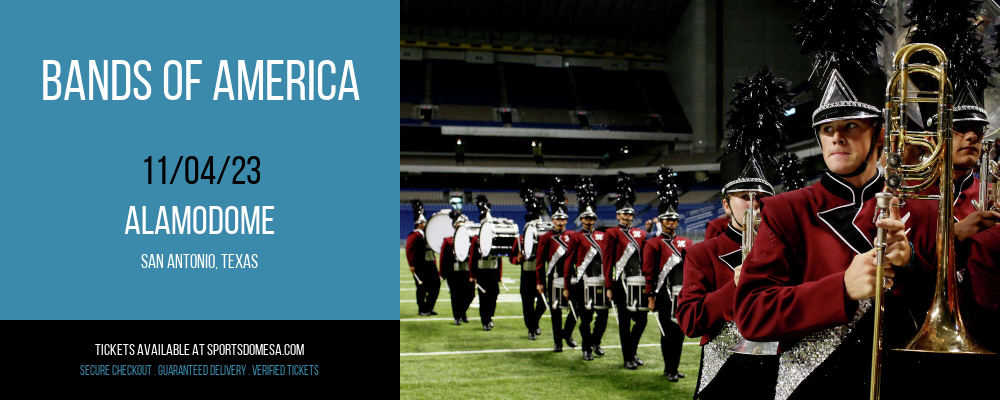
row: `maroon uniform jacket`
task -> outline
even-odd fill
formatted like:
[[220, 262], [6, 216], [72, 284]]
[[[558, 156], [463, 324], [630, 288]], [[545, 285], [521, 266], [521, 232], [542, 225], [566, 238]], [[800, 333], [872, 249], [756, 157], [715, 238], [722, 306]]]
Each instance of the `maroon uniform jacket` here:
[[662, 267], [666, 264], [671, 255], [677, 254], [678, 257], [683, 257], [682, 252], [686, 250], [691, 241], [686, 238], [678, 236], [670, 237], [662, 233], [654, 238], [647, 240], [643, 249], [643, 254], [642, 258], [643, 262], [642, 267], [643, 274], [646, 279], [646, 286], [644, 293], [654, 293]]
[[720, 235], [726, 230], [726, 226], [729, 225], [729, 218], [725, 216], [717, 218], [706, 223], [706, 227], [705, 238], [706, 241]]
[[593, 246], [596, 250], [597, 254], [591, 262], [602, 260], [605, 232], [592, 232], [582, 228], [580, 232], [571, 232], [569, 247], [568, 259], [564, 266], [563, 276], [565, 277], [565, 283], [567, 288], [571, 283], [571, 278], [572, 274], [577, 273], [576, 269], [582, 266], [587, 254]]
[[570, 251], [567, 241], [573, 231], [567, 230], [557, 233], [554, 229], [545, 233], [539, 237], [536, 252], [536, 279], [539, 284], [546, 282], [546, 275], [549, 269], [549, 263], [553, 255], [557, 253], [561, 247], [565, 246], [563, 253], [553, 268], [554, 274], [559, 274], [564, 272], [565, 268], [565, 262], [569, 259]]
[[423, 231], [415, 230], [408, 235], [405, 248], [407, 259], [409, 266], [419, 269], [426, 267], [434, 268], [433, 252], [429, 257], [432, 259], [427, 260], [428, 257], [427, 252], [429, 250], [427, 242], [423, 235]]
[[641, 259], [645, 237], [647, 233], [643, 230], [638, 228], [629, 228], [626, 233], [622, 231], [622, 226], [620, 226], [610, 228], [605, 231], [605, 245], [603, 253], [602, 265], [605, 278], [605, 286], [611, 289], [614, 278], [613, 273], [613, 267], [623, 255], [630, 242], [635, 242], [637, 246], [636, 254], [640, 259], [640, 266], [642, 261]]
[[[447, 277], [449, 273], [454, 273], [454, 263], [457, 262], [454, 245], [454, 240], [453, 236], [448, 238], [445, 238], [439, 255], [439, 274], [443, 277]], [[466, 263], [470, 260], [467, 258]]]
[[[482, 254], [480, 250], [478, 241], [479, 237], [477, 235], [472, 238], [471, 242], [472, 250], [469, 257], [470, 261], [469, 276], [473, 278], [473, 272], [479, 269], [479, 262], [482, 258]], [[503, 257], [497, 257], [498, 268], [497, 269], [499, 274], [498, 277], [502, 277], [502, 270], [503, 262], [502, 264]]]
[[[743, 264], [740, 281], [735, 294], [735, 320], [740, 331], [749, 341], [780, 341], [780, 349], [787, 349], [805, 336], [856, 321], [859, 302], [850, 300], [845, 289], [844, 274], [856, 255], [871, 250], [876, 230], [873, 220], [875, 208], [875, 193], [883, 189], [884, 181], [879, 173], [860, 188], [856, 188], [828, 171], [819, 182], [802, 189], [762, 199], [762, 218], [753, 247]], [[914, 254], [908, 267], [899, 268], [891, 294], [902, 300], [911, 310], [922, 309], [926, 312], [932, 296], [935, 264], [936, 201], [909, 200], [900, 210]]]
[[[964, 219], [970, 214], [976, 211], [975, 207], [972, 204], [972, 200], [978, 201], [980, 180], [974, 176], [971, 170], [966, 175], [953, 181], [956, 189], [954, 197], [954, 218], [956, 222]], [[920, 193], [922, 194], [937, 195], [939, 192], [937, 184], [932, 186]]]
[[[962, 297], [961, 311], [969, 332], [977, 342], [995, 352], [1000, 352], [1000, 281], [1000, 224], [974, 235], [959, 245], [964, 249], [955, 251], [959, 254], [958, 265], [967, 265], [967, 270], [960, 277], [960, 293]], [[967, 254], [967, 260], [963, 260], [962, 254]]]
[[688, 337], [702, 336], [700, 344], [705, 345], [725, 322], [733, 320], [734, 312], [733, 306], [735, 290], [734, 269], [742, 263], [741, 244], [743, 234], [731, 226], [727, 226], [723, 234], [690, 247], [685, 251], [683, 287], [679, 296], [676, 315], [679, 326]]

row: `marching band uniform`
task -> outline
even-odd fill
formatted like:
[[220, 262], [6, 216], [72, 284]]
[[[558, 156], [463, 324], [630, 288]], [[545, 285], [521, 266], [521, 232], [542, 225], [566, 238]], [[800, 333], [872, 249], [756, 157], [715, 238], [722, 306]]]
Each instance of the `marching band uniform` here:
[[[882, 173], [877, 169], [872, 177], [858, 187], [828, 170], [817, 184], [761, 200], [761, 220], [754, 244], [743, 265], [739, 283], [735, 290], [735, 320], [740, 333], [749, 340], [779, 341], [779, 369], [774, 398], [858, 398], [869, 394], [873, 320], [872, 299], [850, 300], [844, 277], [855, 256], [872, 250], [875, 233], [875, 194], [884, 188]], [[877, 149], [886, 87], [886, 75], [871, 63], [881, 36], [879, 30], [892, 26], [879, 15], [879, 2], [867, 2], [861, 7], [843, 2], [819, 1], [809, 4], [803, 15], [818, 17], [795, 28], [806, 52], [818, 50], [814, 99], [819, 102], [812, 118], [816, 133], [826, 123], [851, 119], [872, 120], [870, 150], [859, 167], [845, 176], [854, 177], [869, 170], [869, 162]], [[936, 203], [909, 199], [899, 210], [911, 247], [910, 265], [897, 268], [891, 291], [887, 291], [883, 324], [883, 348], [892, 348], [914, 333], [915, 321], [923, 321], [923, 315], [911, 315], [905, 311], [926, 310], [930, 300], [926, 274], [934, 269]], [[868, 18], [843, 19], [841, 6]], [[843, 40], [855, 44], [849, 52], [839, 52]], [[843, 32], [867, 37], [853, 40]], [[836, 25], [836, 37], [829, 36]], [[871, 45], [866, 49], [860, 43]]]
[[959, 284], [962, 297], [961, 310], [969, 333], [977, 343], [996, 353], [1000, 353], [1000, 337], [997, 333], [1000, 329], [1000, 268], [997, 263], [1000, 258], [1000, 224], [974, 235], [963, 243], [959, 243], [955, 254], [967, 254], [967, 260], [958, 259], [959, 265], [967, 265], [965, 277], [960, 276]]
[[415, 224], [415, 229], [408, 235], [405, 248], [408, 263], [415, 275], [414, 282], [417, 287], [416, 292], [418, 309], [421, 316], [438, 315], [433, 309], [440, 290], [440, 278], [435, 263], [435, 254], [428, 244], [424, 232], [421, 228], [427, 221], [424, 215], [422, 204], [419, 200], [413, 200]]
[[[520, 292], [522, 303], [522, 313], [530, 340], [535, 340], [540, 333], [539, 321], [546, 308], [545, 302], [536, 289], [537, 281], [535, 274], [537, 258], [532, 258], [530, 254], [524, 254], [524, 244], [525, 236], [521, 234], [515, 244], [510, 260], [511, 265], [521, 265], [520, 284]], [[531, 189], [524, 189], [520, 194], [527, 210], [526, 221], [542, 221], [539, 217], [541, 208], [538, 200]]]
[[[550, 292], [555, 279], [563, 279], [559, 274], [564, 273], [570, 249], [567, 240], [571, 231], [565, 228], [559, 232], [555, 228], [539, 237], [536, 266], [536, 279], [539, 284], [545, 283], [545, 290]], [[549, 298], [553, 330], [554, 352], [561, 352], [563, 339], [570, 348], [575, 348], [577, 344], [572, 337], [572, 333], [577, 321], [575, 316], [571, 313], [568, 315], [564, 326], [562, 320], [562, 312], [558, 305], [559, 298]], [[552, 201], [552, 219], [567, 219], [563, 206], [565, 199], [563, 194], [561, 201], [557, 199]], [[554, 199], [560, 197], [558, 193], [562, 193], [561, 182], [557, 177], [553, 184], [553, 189], [549, 196]], [[552, 296], [562, 296], [562, 292]]]
[[[469, 280], [470, 266], [470, 260], [459, 262], [456, 257], [453, 236], [444, 239], [440, 253], [440, 275], [446, 279], [449, 287], [453, 316], [455, 325], [460, 325], [463, 321], [468, 323], [467, 310], [475, 294], [474, 284]], [[453, 210], [451, 215], [454, 223], [468, 219], [457, 210]]]
[[[593, 360], [593, 354], [604, 355], [603, 349], [599, 347], [606, 328], [609, 313], [609, 309], [588, 309], [584, 295], [584, 280], [588, 277], [599, 277], [603, 272], [601, 265], [605, 233], [592, 231], [583, 227], [580, 232], [571, 232], [569, 241], [570, 249], [564, 272], [566, 287], [570, 287], [571, 300], [580, 319], [580, 331], [582, 339], [582, 347], [584, 360]], [[588, 218], [596, 220], [597, 216], [592, 207], [595, 195], [592, 181], [588, 178], [581, 178], [577, 186], [577, 190], [580, 208], [580, 219]], [[592, 332], [590, 327], [596, 312], [597, 317]], [[572, 285], [572, 276], [577, 276], [578, 284]], [[597, 295], [605, 296], [603, 292]]]
[[[535, 340], [540, 332], [539, 322], [546, 309], [546, 305], [541, 296], [536, 289], [536, 267], [537, 259], [527, 260], [523, 252], [522, 244], [524, 240], [524, 236], [520, 235], [509, 261], [513, 265], [519, 265], [521, 268], [520, 281], [520, 292], [522, 303], [522, 311], [526, 328], [528, 329], [529, 336], [529, 340]], [[521, 261], [517, 263], [517, 255], [520, 255]]]
[[[636, 275], [641, 274], [642, 252], [646, 234], [644, 230], [620, 224], [605, 231], [605, 247], [602, 262], [606, 290], [612, 291], [612, 301], [619, 316], [619, 332], [624, 362], [626, 369], [636, 369], [641, 363], [636, 354], [638, 343], [647, 323], [647, 311], [633, 312], [628, 310], [626, 300], [625, 279], [628, 273]], [[632, 177], [619, 171], [618, 184], [618, 200], [616, 204], [618, 214], [634, 214], [633, 204], [636, 196], [633, 191]]]
[[729, 223], [729, 219], [725, 216], [723, 216], [712, 220], [706, 223], [706, 227], [705, 238], [706, 241], [722, 234], [726, 229], [726, 227]]
[[[488, 331], [492, 329], [494, 325], [492, 318], [495, 313], [497, 299], [499, 292], [499, 283], [502, 276], [502, 258], [494, 256], [483, 257], [479, 244], [479, 235], [472, 237], [471, 244], [473, 251], [471, 257], [472, 261], [470, 265], [470, 277], [475, 279], [475, 283], [483, 289], [475, 291], [479, 297], [480, 315], [484, 330]], [[480, 221], [486, 220], [490, 206], [484, 195], [479, 195], [476, 200], [480, 210]]]
[[[702, 355], [695, 398], [727, 398], [735, 396], [756, 399], [772, 399], [778, 372], [777, 344], [747, 342], [734, 321], [734, 296], [737, 286], [735, 279], [737, 269], [744, 264], [742, 248], [745, 233], [757, 230], [754, 222], [747, 223], [744, 215], [736, 214], [732, 200], [748, 193], [756, 200], [775, 194], [770, 178], [774, 160], [766, 151], [773, 151], [781, 139], [787, 105], [790, 98], [787, 81], [774, 76], [770, 68], [766, 66], [752, 77], [742, 79], [732, 87], [737, 90], [728, 125], [733, 131], [720, 167], [724, 183], [722, 191], [724, 205], [728, 206], [727, 224], [722, 234], [688, 248], [684, 261], [683, 283], [676, 314], [681, 328], [688, 337], [701, 337]], [[745, 284], [740, 277], [739, 285]]]
[[[684, 334], [673, 320], [673, 297], [671, 293], [674, 286], [680, 286], [683, 282], [677, 279], [677, 275], [683, 271], [682, 253], [692, 241], [678, 235], [668, 233], [664, 228], [659, 236], [647, 240], [643, 250], [643, 273], [646, 279], [646, 287], [644, 292], [655, 298], [658, 322], [663, 331], [660, 338], [661, 350], [664, 361], [664, 374], [672, 382], [684, 377], [678, 370], [684, 339]], [[672, 169], [661, 167], [658, 177], [660, 202], [658, 220], [680, 220], [677, 211], [678, 198], [672, 176]], [[673, 271], [675, 276], [669, 276]]]

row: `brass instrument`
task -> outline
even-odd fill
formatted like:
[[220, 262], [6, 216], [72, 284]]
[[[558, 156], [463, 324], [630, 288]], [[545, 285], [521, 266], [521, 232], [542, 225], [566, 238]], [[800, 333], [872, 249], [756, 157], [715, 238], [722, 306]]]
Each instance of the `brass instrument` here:
[[744, 225], [743, 239], [741, 245], [741, 261], [745, 261], [746, 258], [750, 251], [756, 236], [756, 228], [760, 221], [760, 218], [758, 212], [754, 207], [755, 193], [750, 192], [750, 207], [744, 212], [743, 227]]
[[996, 147], [996, 140], [984, 140], [982, 143], [982, 150], [980, 160], [980, 179], [979, 196], [978, 200], [972, 200], [973, 205], [977, 211], [1000, 211], [1000, 206], [998, 206], [998, 200], [1000, 200], [1000, 187], [997, 186], [1000, 181], [1000, 171], [998, 171], [998, 163], [992, 159], [993, 152]]
[[[745, 261], [752, 248], [756, 235], [756, 231], [760, 221], [760, 216], [759, 211], [754, 206], [756, 193], [750, 191], [750, 206], [745, 212], [743, 218], [743, 233], [741, 247], [741, 261]], [[772, 355], [777, 354], [778, 342], [760, 342], [750, 341], [742, 337], [741, 333], [741, 339], [734, 345], [729, 348], [733, 352], [752, 355]]]
[[[894, 59], [894, 68], [886, 93], [885, 130], [886, 172], [886, 187], [877, 196], [877, 210], [875, 218], [886, 217], [891, 197], [898, 197], [902, 206], [906, 199], [938, 200], [939, 204], [936, 243], [937, 271], [934, 297], [922, 327], [904, 350], [943, 353], [989, 353], [974, 342], [966, 331], [959, 311], [952, 246], [954, 234], [953, 215], [953, 194], [952, 113], [952, 86], [948, 79], [949, 63], [943, 51], [933, 44], [915, 43], [901, 47]], [[871, 399], [879, 399], [882, 315], [884, 311], [884, 289], [876, 290], [874, 301], [875, 322], [872, 351]], [[916, 103], [937, 103], [937, 131], [908, 131], [906, 108], [920, 106]], [[885, 230], [880, 228], [876, 235], [876, 282], [884, 282], [885, 254]], [[910, 90], [910, 74], [922, 74], [937, 81], [936, 90]], [[902, 157], [905, 146], [918, 146], [928, 151], [929, 157], [923, 158], [915, 164], [902, 164]], [[917, 53], [927, 54], [937, 59], [937, 65], [917, 63], [910, 64], [909, 59]], [[939, 195], [919, 195], [918, 193], [936, 183], [942, 189]]]

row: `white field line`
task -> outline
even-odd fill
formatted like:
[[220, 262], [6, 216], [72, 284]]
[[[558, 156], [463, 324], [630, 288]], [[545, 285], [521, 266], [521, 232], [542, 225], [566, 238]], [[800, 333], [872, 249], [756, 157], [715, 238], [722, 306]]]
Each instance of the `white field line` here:
[[[400, 353], [400, 357], [407, 356], [424, 356], [447, 355], [474, 354], [494, 353], [513, 352], [527, 352], [552, 351], [552, 348], [531, 348], [529, 349], [502, 349], [486, 350], [464, 351], [436, 352], [410, 353]], [[638, 347], [657, 347], [661, 344], [639, 344]], [[609, 345], [601, 347], [604, 349], [620, 348], [620, 345]], [[699, 345], [699, 342], [684, 342], [684, 345]]]
[[[498, 296], [497, 303], [520, 303], [521, 301], [520, 294], [510, 294], [502, 293]], [[475, 308], [479, 308], [479, 298], [477, 295], [469, 307]], [[436, 302], [439, 303], [446, 302], [450, 302], [450, 299], [444, 298], [443, 299], [439, 297]], [[400, 303], [416, 303], [416, 300], [400, 300]]]

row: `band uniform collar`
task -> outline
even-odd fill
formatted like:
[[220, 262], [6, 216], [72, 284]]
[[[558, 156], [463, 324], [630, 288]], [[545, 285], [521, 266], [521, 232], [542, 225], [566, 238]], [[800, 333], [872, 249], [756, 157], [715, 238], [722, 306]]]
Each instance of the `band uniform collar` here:
[[959, 179], [955, 181], [956, 188], [955, 193], [956, 195], [966, 190], [972, 186], [974, 182], [972, 168], [966, 174], [966, 175]]
[[725, 231], [725, 235], [734, 242], [738, 244], [742, 244], [743, 236], [742, 232], [733, 227], [732, 224], [727, 224], [727, 228]]
[[884, 187], [884, 180], [881, 169], [877, 169], [876, 175], [858, 189], [842, 178], [829, 171], [825, 171], [821, 179], [821, 183], [824, 188], [836, 196], [849, 202], [853, 203], [855, 207], [860, 207], [862, 203], [873, 198]]

